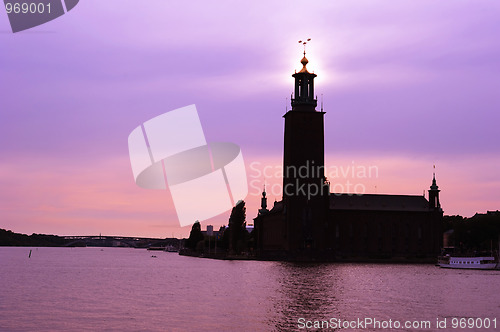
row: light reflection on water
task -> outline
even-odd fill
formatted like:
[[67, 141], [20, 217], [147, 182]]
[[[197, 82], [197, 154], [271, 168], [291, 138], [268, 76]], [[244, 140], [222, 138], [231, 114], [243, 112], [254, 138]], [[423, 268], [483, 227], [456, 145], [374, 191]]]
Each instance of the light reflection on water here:
[[500, 319], [500, 271], [469, 271], [440, 269], [431, 265], [333, 264], [301, 264], [274, 262], [240, 261], [222, 261], [179, 256], [173, 253], [117, 248], [33, 248], [32, 258], [28, 258], [29, 248], [7, 248], [0, 248], [0, 284], [2, 291], [0, 298], [0, 331], [56, 331], [79, 330], [132, 331], [282, 331], [297, 330], [299, 317], [309, 320], [328, 320], [332, 317], [347, 320], [369, 317], [381, 320], [429, 320], [435, 325], [436, 318], [467, 317], [487, 317]]

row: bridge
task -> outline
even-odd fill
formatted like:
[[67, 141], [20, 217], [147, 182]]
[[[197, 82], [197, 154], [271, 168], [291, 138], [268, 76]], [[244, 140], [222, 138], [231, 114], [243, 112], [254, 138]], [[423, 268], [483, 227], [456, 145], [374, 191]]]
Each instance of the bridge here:
[[138, 248], [161, 247], [171, 245], [178, 248], [181, 240], [176, 238], [166, 238], [162, 239], [158, 238], [126, 237], [120, 236], [103, 236], [100, 235], [96, 236], [62, 236], [67, 242], [64, 246], [71, 247], [126, 247]]

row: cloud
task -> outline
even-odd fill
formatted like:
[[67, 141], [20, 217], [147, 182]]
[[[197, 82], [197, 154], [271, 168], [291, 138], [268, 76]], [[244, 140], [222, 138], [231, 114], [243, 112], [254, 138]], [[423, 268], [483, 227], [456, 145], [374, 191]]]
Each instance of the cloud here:
[[[474, 210], [493, 209], [497, 183], [498, 123], [500, 51], [498, 40], [500, 2], [489, 1], [460, 2], [454, 1], [320, 1], [311, 3], [303, 10], [303, 1], [277, 1], [238, 3], [232, 1], [190, 2], [153, 0], [143, 4], [91, 0], [82, 2], [71, 12], [28, 33], [0, 34], [0, 41], [6, 52], [0, 53], [2, 77], [2, 99], [0, 103], [0, 125], [1, 181], [4, 189], [0, 203], [12, 225], [26, 229], [33, 226], [41, 233], [45, 227], [70, 233], [97, 230], [103, 224], [110, 231], [155, 233], [152, 226], [143, 231], [140, 225], [163, 224], [171, 215], [163, 196], [138, 190], [132, 183], [127, 156], [126, 137], [139, 123], [170, 110], [194, 103], [198, 106], [207, 139], [211, 141], [231, 141], [240, 145], [245, 160], [272, 160], [280, 166], [283, 135], [283, 115], [289, 106], [293, 82], [291, 74], [300, 67], [301, 49], [296, 40], [312, 37], [308, 48], [309, 68], [317, 73], [316, 92], [325, 103], [325, 151], [337, 160], [381, 160], [381, 174], [390, 174], [376, 187], [406, 193], [428, 185], [428, 174], [415, 178], [414, 173], [437, 160], [448, 167], [440, 171], [445, 209], [469, 215]], [[474, 165], [493, 165], [480, 172], [486, 177], [478, 181], [463, 179], [473, 171]], [[258, 197], [249, 202], [248, 215], [259, 205]], [[136, 223], [144, 211], [152, 211], [143, 223]], [[397, 170], [388, 165], [393, 164], [407, 170], [400, 177]], [[0, 26], [9, 27], [5, 16], [0, 18]], [[467, 194], [461, 188], [464, 183], [468, 185]], [[223, 223], [222, 217], [209, 222]], [[416, 160], [419, 167], [409, 167]]]

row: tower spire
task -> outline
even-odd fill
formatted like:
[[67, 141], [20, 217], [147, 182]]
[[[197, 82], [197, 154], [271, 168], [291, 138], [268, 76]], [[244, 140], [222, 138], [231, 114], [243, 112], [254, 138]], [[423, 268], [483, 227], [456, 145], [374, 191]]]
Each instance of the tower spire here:
[[261, 209], [259, 209], [259, 214], [263, 214], [269, 211], [267, 208], [267, 197], [265, 185], [265, 182], [264, 182], [262, 195], [261, 200]]
[[304, 57], [306, 53], [306, 46], [304, 46], [308, 43], [307, 42], [311, 41], [311, 38], [308, 38], [308, 39], [304, 41], [300, 40], [297, 42], [303, 44], [304, 48]]
[[[439, 200], [439, 193], [440, 191], [436, 181], [435, 172], [433, 172], [433, 178], [432, 183], [430, 187], [429, 194], [429, 208], [437, 210], [441, 209], [441, 208]], [[435, 170], [435, 166], [434, 164], [434, 168]]]
[[437, 185], [436, 181], [435, 172], [435, 165], [432, 167], [434, 168], [433, 177], [432, 184], [430, 188], [432, 190], [437, 190], [440, 188]]
[[301, 62], [303, 66], [303, 67], [300, 71], [300, 73], [304, 72], [308, 73], [306, 66], [308, 63], [309, 62], [307, 58], [306, 57], [306, 44], [312, 39], [310, 38], [309, 38], [305, 41], [299, 40], [298, 42], [303, 44], [304, 48], [303, 55], [304, 55], [302, 59], [301, 58]]

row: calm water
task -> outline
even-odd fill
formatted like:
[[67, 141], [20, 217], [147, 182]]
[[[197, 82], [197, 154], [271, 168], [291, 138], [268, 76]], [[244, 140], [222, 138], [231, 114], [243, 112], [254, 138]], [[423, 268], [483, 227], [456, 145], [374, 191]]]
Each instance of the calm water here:
[[[446, 319], [449, 328], [453, 317], [486, 317], [500, 319], [500, 271], [466, 271], [441, 269], [431, 265], [298, 264], [272, 262], [236, 261], [220, 261], [180, 256], [174, 253], [118, 248], [33, 248], [32, 257], [28, 258], [29, 248], [0, 247], [0, 331], [215, 331], [278, 331], [299, 330], [299, 317], [310, 321], [336, 319], [353, 320], [369, 317], [381, 320], [405, 321], [424, 320], [432, 322], [432, 330], [436, 329], [436, 319]], [[430, 329], [401, 329], [414, 331]], [[366, 331], [374, 330], [367, 326]]]

